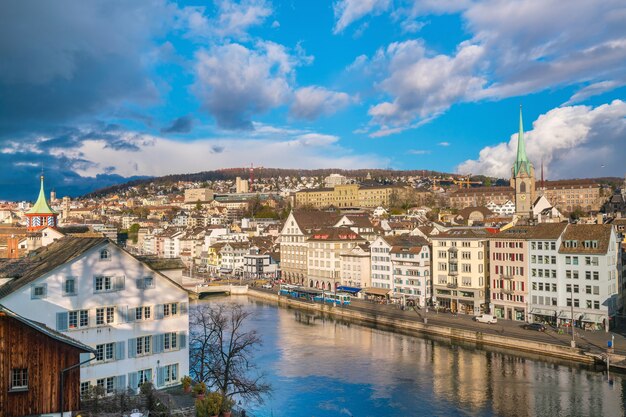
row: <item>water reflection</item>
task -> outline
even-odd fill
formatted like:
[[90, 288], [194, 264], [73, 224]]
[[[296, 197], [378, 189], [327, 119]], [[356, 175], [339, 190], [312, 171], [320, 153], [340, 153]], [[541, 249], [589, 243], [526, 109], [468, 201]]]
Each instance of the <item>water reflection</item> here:
[[[284, 308], [245, 297], [234, 297], [229, 300], [243, 304], [255, 314], [250, 326], [257, 329], [265, 342], [257, 356], [259, 367], [267, 373], [274, 390], [266, 404], [254, 411], [257, 416], [375, 416], [452, 415], [529, 417], [534, 416], [624, 416], [626, 384], [621, 376], [612, 376], [614, 383], [610, 386], [604, 374], [540, 357], [517, 357], [496, 349], [477, 349], [473, 346], [398, 334], [336, 320], [316, 313]], [[226, 299], [214, 299], [208, 302], [224, 302]]]

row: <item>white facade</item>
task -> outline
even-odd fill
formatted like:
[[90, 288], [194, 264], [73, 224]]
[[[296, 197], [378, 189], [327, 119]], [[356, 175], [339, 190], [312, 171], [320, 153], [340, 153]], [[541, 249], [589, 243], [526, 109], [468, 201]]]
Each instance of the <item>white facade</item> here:
[[392, 293], [398, 298], [402, 298], [403, 303], [409, 301], [413, 301], [420, 306], [425, 306], [432, 296], [431, 292], [430, 259], [430, 249], [428, 245], [424, 245], [413, 247], [400, 247], [397, 251], [394, 247], [391, 252], [391, 260], [393, 267]]
[[81, 368], [81, 389], [86, 389], [88, 385], [100, 384], [109, 392], [129, 386], [135, 390], [141, 382], [152, 381], [158, 389], [178, 383], [180, 377], [189, 373], [189, 351], [187, 345], [187, 334], [189, 327], [187, 292], [113, 244], [104, 242], [5, 296], [1, 301], [6, 306], [24, 317], [40, 322], [98, 350], [98, 359]]
[[370, 251], [364, 249], [360, 246], [356, 246], [349, 251], [344, 252], [340, 254], [341, 280], [341, 285], [346, 286], [360, 288], [365, 288], [371, 286], [371, 258]]
[[503, 216], [507, 216], [515, 214], [515, 203], [509, 200], [508, 200], [503, 204], [499, 205], [494, 202], [490, 202], [485, 206], [492, 212]]
[[392, 289], [392, 283], [393, 267], [390, 254], [391, 246], [384, 238], [379, 237], [370, 245], [371, 255], [371, 278], [372, 288]]

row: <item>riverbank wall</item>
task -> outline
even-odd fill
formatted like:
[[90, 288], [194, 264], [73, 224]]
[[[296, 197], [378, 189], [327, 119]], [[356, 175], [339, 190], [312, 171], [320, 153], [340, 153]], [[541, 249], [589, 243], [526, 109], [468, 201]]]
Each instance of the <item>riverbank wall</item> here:
[[[604, 364], [603, 358], [596, 354], [591, 354], [581, 349], [500, 335], [488, 334], [482, 332], [426, 323], [422, 321], [401, 319], [368, 311], [357, 311], [328, 304], [313, 303], [249, 288], [248, 295], [257, 298], [275, 302], [282, 306], [320, 312], [336, 317], [358, 322], [377, 325], [412, 333], [422, 334], [443, 337], [452, 340], [502, 348], [515, 351], [546, 355], [552, 357], [576, 362], [588, 365]], [[611, 355], [611, 363], [618, 363], [626, 358], [620, 355]]]

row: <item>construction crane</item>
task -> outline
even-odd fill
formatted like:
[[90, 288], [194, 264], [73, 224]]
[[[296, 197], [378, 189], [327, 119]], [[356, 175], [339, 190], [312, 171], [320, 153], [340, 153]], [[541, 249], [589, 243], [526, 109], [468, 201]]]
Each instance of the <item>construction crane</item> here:
[[465, 188], [470, 188], [472, 183], [473, 184], [482, 184], [482, 182], [478, 181], [470, 181], [472, 173], [467, 175], [463, 177], [460, 177], [460, 179], [455, 179], [453, 180], [454, 184], [461, 186], [459, 187], [463, 189], [465, 185], [467, 187]]

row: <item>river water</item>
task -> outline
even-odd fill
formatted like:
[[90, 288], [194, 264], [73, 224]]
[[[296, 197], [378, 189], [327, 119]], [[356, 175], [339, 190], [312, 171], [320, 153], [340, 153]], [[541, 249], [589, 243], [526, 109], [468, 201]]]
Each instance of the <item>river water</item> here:
[[623, 376], [598, 372], [575, 365], [537, 356], [517, 356], [506, 351], [401, 334], [326, 317], [321, 314], [279, 307], [275, 304], [241, 296], [228, 298], [214, 298], [200, 302], [237, 302], [253, 313], [248, 326], [257, 330], [264, 342], [256, 354], [255, 362], [271, 384], [273, 391], [263, 404], [251, 410], [256, 417], [399, 416], [603, 416], [610, 417], [625, 416], [626, 380]]

